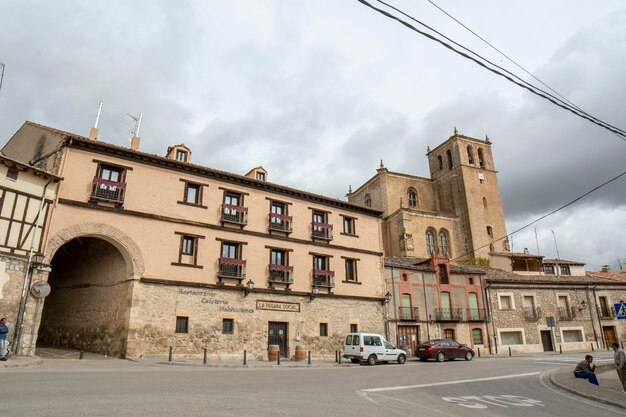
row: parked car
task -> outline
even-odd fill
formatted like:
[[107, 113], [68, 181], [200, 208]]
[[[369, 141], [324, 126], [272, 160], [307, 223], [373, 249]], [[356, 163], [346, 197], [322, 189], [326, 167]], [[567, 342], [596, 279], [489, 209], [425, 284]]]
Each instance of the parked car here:
[[387, 341], [382, 335], [369, 333], [351, 333], [346, 336], [344, 346], [344, 352], [343, 357], [349, 359], [354, 363], [359, 363], [362, 361], [367, 361], [368, 365], [374, 365], [378, 362], [396, 361], [400, 364], [405, 364], [407, 356], [405, 351], [396, 348]]
[[421, 361], [425, 361], [428, 359], [435, 359], [439, 362], [446, 360], [453, 360], [457, 358], [463, 358], [467, 361], [471, 361], [474, 356], [474, 351], [467, 346], [450, 339], [434, 339], [421, 344], [415, 348], [415, 356], [420, 358]]

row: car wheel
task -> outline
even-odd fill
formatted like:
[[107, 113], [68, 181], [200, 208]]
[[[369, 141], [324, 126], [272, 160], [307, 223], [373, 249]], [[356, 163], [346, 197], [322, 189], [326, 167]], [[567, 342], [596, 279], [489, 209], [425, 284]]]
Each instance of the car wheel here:
[[377, 359], [376, 355], [373, 354], [369, 356], [367, 360], [368, 365], [373, 366], [376, 364]]
[[473, 359], [473, 355], [470, 351], [466, 352], [465, 356], [465, 360], [467, 361], [471, 361]]
[[355, 358], [351, 358], [351, 362], [354, 363], [359, 363], [360, 361], [359, 359]]
[[400, 354], [397, 359], [398, 364], [404, 364], [406, 361], [406, 356], [404, 354]]
[[426, 357], [420, 357], [420, 361], [424, 362], [428, 360], [427, 359]]
[[443, 352], [439, 352], [436, 357], [436, 360], [439, 362], [443, 362], [446, 358], [445, 359], [445, 354]]

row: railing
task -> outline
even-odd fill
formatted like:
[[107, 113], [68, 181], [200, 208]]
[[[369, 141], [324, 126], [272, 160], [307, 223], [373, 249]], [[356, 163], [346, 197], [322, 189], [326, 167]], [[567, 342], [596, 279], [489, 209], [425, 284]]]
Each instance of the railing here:
[[315, 269], [313, 269], [313, 286], [323, 287], [330, 288], [334, 288], [334, 271]]
[[569, 321], [574, 320], [574, 319], [576, 315], [575, 308], [573, 307], [569, 308], [565, 307], [559, 307], [558, 310], [558, 315], [560, 320]]
[[467, 321], [472, 322], [481, 322], [485, 321], [486, 316], [485, 313], [485, 309], [467, 309]]
[[292, 216], [290, 216], [274, 213], [269, 213], [269, 229], [271, 230], [289, 233], [293, 232], [292, 231]]
[[92, 182], [91, 200], [98, 200], [112, 202], [118, 204], [122, 204], [124, 201], [125, 190], [126, 184], [124, 183], [116, 182], [99, 178], [94, 178]]
[[283, 265], [279, 265], [271, 264], [268, 266], [269, 270], [268, 282], [273, 283], [277, 283], [292, 284], [293, 282], [292, 274], [293, 270], [293, 266]]
[[599, 310], [599, 314], [601, 319], [614, 319], [615, 317], [615, 312], [613, 309], [607, 308], [602, 308], [602, 306]]
[[327, 240], [329, 241], [333, 239], [332, 233], [333, 225], [329, 224], [317, 222], [311, 222], [311, 234], [312, 238]]
[[248, 211], [247, 207], [236, 206], [229, 204], [223, 204], [221, 208], [221, 221], [224, 222], [233, 223], [243, 225], [247, 225], [247, 213]]
[[435, 321], [462, 321], [462, 308], [435, 308]]
[[419, 318], [419, 308], [417, 307], [399, 307], [399, 320], [418, 320]]
[[240, 259], [220, 257], [219, 260], [219, 267], [218, 276], [221, 278], [233, 278], [241, 280], [245, 279], [246, 275], [245, 273], [246, 265], [246, 261]]
[[529, 321], [531, 321], [538, 320], [541, 314], [541, 312], [539, 308], [531, 307], [524, 307], [523, 310], [524, 318]]

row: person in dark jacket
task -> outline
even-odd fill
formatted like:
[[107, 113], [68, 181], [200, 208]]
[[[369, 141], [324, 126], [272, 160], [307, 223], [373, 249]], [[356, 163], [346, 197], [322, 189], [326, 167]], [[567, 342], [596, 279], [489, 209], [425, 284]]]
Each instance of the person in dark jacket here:
[[596, 365], [592, 364], [593, 358], [591, 355], [586, 355], [585, 360], [578, 363], [574, 371], [575, 378], [581, 378], [588, 379], [589, 382], [595, 385], [599, 385], [597, 378], [595, 374]]
[[7, 359], [6, 357], [8, 353], [7, 344], [7, 335], [9, 331], [8, 327], [6, 325], [6, 318], [1, 318], [0, 321], [0, 361], [6, 361]]

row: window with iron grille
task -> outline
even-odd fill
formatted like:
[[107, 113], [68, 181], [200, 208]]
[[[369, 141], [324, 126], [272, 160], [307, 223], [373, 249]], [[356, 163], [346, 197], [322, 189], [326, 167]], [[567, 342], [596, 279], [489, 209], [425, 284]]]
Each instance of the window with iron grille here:
[[328, 335], [328, 324], [326, 323], [320, 323], [320, 337], [327, 337]]
[[356, 282], [358, 281], [357, 272], [357, 261], [354, 259], [345, 259], [346, 278], [345, 279], [350, 282]]
[[184, 200], [185, 203], [194, 204], [198, 204], [198, 205], [202, 203], [202, 187], [198, 184], [197, 184], [187, 182], [185, 183]]
[[225, 334], [234, 334], [234, 319], [223, 319], [222, 324], [222, 333]]
[[353, 323], [354, 324], [350, 324], [350, 333], [357, 333], [358, 331], [358, 325]]
[[182, 317], [178, 316], [177, 318], [176, 316], [176, 324], [175, 333], [188, 333], [189, 318], [187, 317]]

